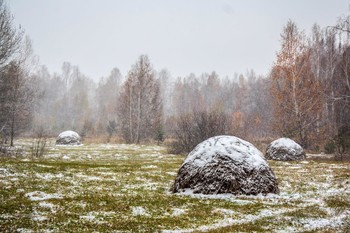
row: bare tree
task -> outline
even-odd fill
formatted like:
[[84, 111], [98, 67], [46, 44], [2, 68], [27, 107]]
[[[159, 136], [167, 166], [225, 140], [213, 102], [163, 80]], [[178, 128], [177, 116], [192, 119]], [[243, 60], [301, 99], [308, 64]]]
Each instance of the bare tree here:
[[2, 73], [1, 80], [2, 80], [1, 91], [1, 96], [4, 101], [2, 102], [1, 109], [2, 114], [6, 116], [6, 120], [3, 126], [7, 133], [10, 137], [10, 145], [13, 146], [14, 138], [17, 134], [22, 131], [28, 127], [31, 120], [32, 112], [31, 110], [34, 97], [34, 93], [29, 84], [28, 79], [25, 74], [19, 63], [14, 61], [7, 65], [4, 73]]
[[160, 83], [160, 90], [163, 107], [163, 115], [164, 117], [172, 115], [174, 113], [173, 108], [173, 106], [171, 106], [171, 98], [170, 98], [172, 90], [173, 90], [171, 80], [171, 75], [168, 70], [164, 69], [162, 69], [157, 75], [158, 78]]
[[187, 153], [194, 149], [196, 145], [205, 140], [211, 137], [221, 135], [225, 135], [229, 133], [231, 129], [230, 123], [228, 115], [221, 111], [213, 109], [213, 110], [204, 111], [200, 112], [195, 112], [187, 114], [181, 116], [176, 119], [175, 132], [175, 140], [171, 146], [171, 153]]
[[101, 78], [96, 91], [97, 111], [98, 114], [97, 119], [98, 128], [97, 126], [98, 133], [106, 133], [106, 128], [108, 133], [111, 137], [110, 130], [111, 122], [118, 123], [117, 117], [117, 113], [118, 99], [120, 92], [120, 88], [122, 80], [122, 76], [118, 68], [113, 68], [110, 74], [107, 78]]
[[[13, 18], [3, 0], [0, 0], [0, 113], [0, 136], [11, 136], [11, 146], [13, 146], [13, 138], [18, 128], [19, 124], [18, 122], [25, 122], [21, 120], [27, 118], [27, 109], [22, 107], [22, 103], [27, 102], [29, 98], [27, 90], [28, 85], [24, 85], [25, 81], [23, 78], [26, 74], [26, 69], [25, 65], [31, 51], [31, 45], [29, 40], [23, 41], [24, 32], [20, 27], [16, 28], [13, 24]], [[19, 113], [20, 110], [23, 113]]]
[[155, 79], [155, 73], [147, 56], [142, 54], [129, 72], [127, 79], [122, 89], [120, 97], [118, 113], [122, 136], [129, 143], [139, 143], [144, 140], [155, 138], [157, 131], [160, 127], [162, 116], [162, 105], [160, 97], [160, 89], [159, 80]]
[[341, 32], [347, 33], [349, 37], [350, 31], [350, 15], [346, 15], [348, 16], [344, 16], [340, 18], [339, 17], [338, 23], [334, 26], [328, 26], [328, 28], [334, 29]]
[[0, 71], [10, 62], [19, 51], [21, 47], [22, 40], [24, 32], [21, 28], [15, 28], [13, 25], [13, 17], [5, 4], [3, 0], [0, 0]]

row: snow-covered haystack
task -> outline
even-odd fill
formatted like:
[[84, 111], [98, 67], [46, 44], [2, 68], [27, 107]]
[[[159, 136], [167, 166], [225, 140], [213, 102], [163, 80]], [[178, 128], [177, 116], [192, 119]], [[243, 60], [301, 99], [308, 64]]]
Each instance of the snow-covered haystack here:
[[197, 145], [195, 149], [190, 153], [180, 168], [172, 188], [172, 192], [181, 192], [189, 190], [195, 193], [210, 194], [229, 193], [237, 195], [243, 194], [250, 195], [273, 193], [278, 193], [279, 191], [276, 178], [273, 172], [263, 157], [262, 153], [250, 143], [234, 136], [217, 136], [208, 139]]
[[81, 143], [81, 139], [78, 133], [77, 133], [73, 131], [65, 131], [61, 133], [60, 133], [57, 139], [56, 140], [56, 144], [61, 145], [80, 145]]
[[298, 160], [304, 160], [305, 158], [305, 153], [302, 147], [297, 143], [291, 139], [287, 138], [280, 138], [270, 143], [267, 148], [265, 156], [266, 159], [273, 160], [289, 161]]

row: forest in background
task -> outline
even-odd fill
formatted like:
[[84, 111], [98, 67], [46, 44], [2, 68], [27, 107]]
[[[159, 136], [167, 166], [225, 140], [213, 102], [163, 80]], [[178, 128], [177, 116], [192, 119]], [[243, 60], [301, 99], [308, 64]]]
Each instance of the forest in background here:
[[245, 74], [236, 74], [232, 77], [221, 77], [214, 71], [198, 75], [190, 74], [185, 77], [172, 77], [170, 72], [165, 69], [156, 71], [148, 55], [141, 55], [131, 67], [127, 75], [123, 77], [117, 67], [113, 68], [109, 76], [103, 77], [97, 82], [87, 76], [75, 65], [64, 62], [60, 73], [52, 73], [44, 66], [36, 67], [30, 41], [21, 28], [14, 25], [12, 16], [4, 3], [0, 1], [0, 128], [1, 144], [13, 143], [13, 139], [18, 135], [36, 137], [55, 137], [64, 130], [75, 130], [85, 139], [101, 138], [107, 142], [116, 139], [120, 142], [135, 143], [162, 142], [166, 139], [176, 153], [188, 152], [198, 143], [209, 137], [221, 134], [231, 134], [249, 141], [262, 141], [283, 136], [292, 138], [309, 150], [344, 153], [350, 146], [350, 16], [340, 18], [334, 25], [323, 28], [315, 24], [308, 36], [291, 21], [287, 22], [281, 33], [281, 46], [268, 76], [257, 75], [252, 69]]

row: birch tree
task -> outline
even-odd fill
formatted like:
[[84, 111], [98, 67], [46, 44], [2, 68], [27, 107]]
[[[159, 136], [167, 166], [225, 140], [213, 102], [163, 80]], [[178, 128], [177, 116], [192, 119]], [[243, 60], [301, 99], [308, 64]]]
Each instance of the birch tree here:
[[118, 116], [122, 135], [126, 142], [131, 143], [139, 143], [142, 141], [153, 139], [156, 135], [157, 131], [160, 127], [162, 116], [162, 106], [160, 96], [160, 88], [159, 81], [155, 77], [155, 72], [153, 69], [149, 59], [147, 55], [141, 55], [136, 63], [132, 67], [127, 76], [127, 79], [124, 85], [123, 85], [119, 101]]
[[282, 47], [280, 51], [277, 55], [277, 60], [273, 68], [271, 75], [272, 82], [271, 91], [274, 101], [274, 116], [275, 120], [274, 125], [275, 129], [284, 136], [293, 137], [297, 139], [305, 147], [307, 147], [310, 134], [313, 130], [317, 121], [318, 112], [321, 110], [320, 95], [321, 97], [320, 85], [315, 79], [311, 71], [310, 62], [310, 49], [306, 46], [304, 34], [299, 30], [294, 22], [289, 21], [285, 27], [282, 34]]
[[14, 56], [18, 53], [21, 48], [22, 38], [23, 40], [24, 31], [20, 27], [16, 28], [13, 24], [13, 17], [5, 4], [3, 0], [0, 0], [0, 70], [2, 70], [10, 61], [14, 59]]

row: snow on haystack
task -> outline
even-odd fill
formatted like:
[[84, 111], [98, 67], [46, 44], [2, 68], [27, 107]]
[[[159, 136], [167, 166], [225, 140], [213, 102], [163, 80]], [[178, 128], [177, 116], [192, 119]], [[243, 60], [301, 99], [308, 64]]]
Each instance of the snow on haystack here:
[[81, 143], [81, 139], [78, 133], [77, 133], [73, 131], [65, 131], [61, 133], [60, 133], [57, 139], [56, 140], [56, 144], [61, 145], [80, 145]]
[[190, 153], [180, 168], [172, 188], [172, 192], [185, 192], [189, 190], [193, 191], [193, 193], [212, 194], [229, 193], [237, 195], [241, 194], [252, 195], [272, 193], [278, 193], [279, 191], [276, 178], [273, 172], [263, 157], [262, 153], [250, 143], [234, 136], [217, 136], [208, 139], [197, 145], [195, 149]]
[[270, 143], [268, 147], [267, 148], [265, 156], [266, 159], [274, 160], [289, 161], [297, 160], [301, 160], [305, 159], [305, 153], [302, 147], [294, 141], [288, 138], [280, 138]]

